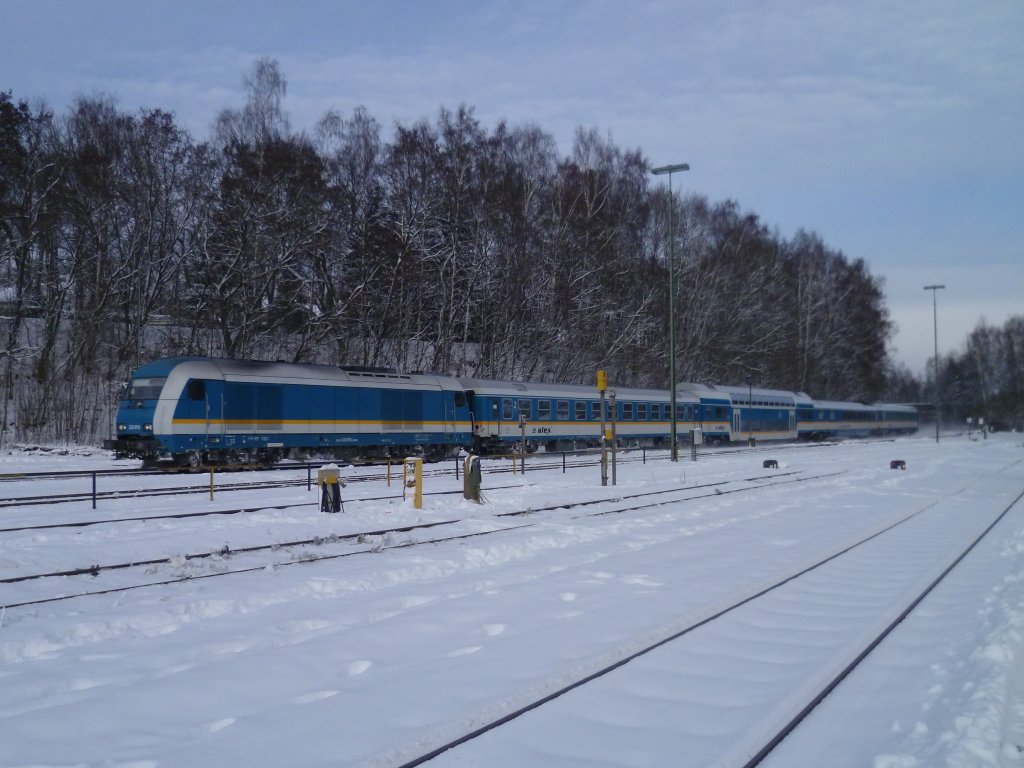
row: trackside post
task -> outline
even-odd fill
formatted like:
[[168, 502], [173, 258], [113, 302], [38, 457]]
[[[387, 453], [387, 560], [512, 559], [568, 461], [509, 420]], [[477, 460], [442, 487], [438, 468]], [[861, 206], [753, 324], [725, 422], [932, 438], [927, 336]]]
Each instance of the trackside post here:
[[410, 457], [404, 459], [403, 466], [403, 501], [406, 497], [407, 489], [413, 488], [413, 505], [415, 509], [423, 509], [423, 482], [422, 477], [423, 459], [418, 457]]
[[463, 470], [464, 498], [478, 503], [482, 503], [482, 496], [481, 492], [482, 478], [480, 457], [470, 454], [465, 457]]
[[343, 510], [343, 503], [341, 497], [341, 487], [345, 486], [345, 481], [341, 478], [339, 467], [333, 463], [324, 466], [318, 470], [318, 485], [321, 489], [320, 511], [326, 513], [337, 513]]
[[607, 389], [607, 373], [603, 370], [597, 370], [597, 386], [600, 398], [600, 421], [601, 419], [600, 434], [601, 458], [600, 462], [601, 468], [601, 486], [607, 486], [608, 482], [608, 460], [607, 447], [606, 424], [605, 394]]

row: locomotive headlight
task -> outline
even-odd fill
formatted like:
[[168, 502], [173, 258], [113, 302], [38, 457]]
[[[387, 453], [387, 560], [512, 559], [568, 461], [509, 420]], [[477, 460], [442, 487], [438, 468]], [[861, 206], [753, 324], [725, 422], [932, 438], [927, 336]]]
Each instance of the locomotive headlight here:
[[126, 431], [127, 427], [127, 425], [123, 423], [119, 423], [118, 422], [117, 427], [118, 432], [122, 432]]
[[144, 424], [143, 426], [143, 430], [147, 432], [152, 432], [153, 430], [153, 425], [151, 424]]

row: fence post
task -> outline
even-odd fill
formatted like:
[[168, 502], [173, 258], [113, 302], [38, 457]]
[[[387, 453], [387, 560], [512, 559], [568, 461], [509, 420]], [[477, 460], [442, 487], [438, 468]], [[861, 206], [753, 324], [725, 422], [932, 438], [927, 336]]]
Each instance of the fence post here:
[[97, 474], [94, 470], [92, 473], [92, 509], [96, 510], [97, 506]]

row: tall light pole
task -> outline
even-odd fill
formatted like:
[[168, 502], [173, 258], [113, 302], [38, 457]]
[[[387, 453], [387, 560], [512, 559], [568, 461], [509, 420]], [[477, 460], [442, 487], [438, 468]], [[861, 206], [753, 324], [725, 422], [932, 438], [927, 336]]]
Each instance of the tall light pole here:
[[691, 168], [685, 163], [655, 167], [651, 171], [653, 175], [659, 175], [668, 174], [669, 178], [669, 324], [669, 365], [671, 422], [670, 433], [671, 461], [678, 462], [676, 385], [675, 334], [675, 280], [674, 276], [675, 246], [675, 235], [673, 218], [674, 200], [672, 189], [672, 174], [676, 172], [687, 171]]
[[937, 290], [945, 289], [945, 285], [930, 285], [924, 287], [924, 290], [931, 290], [933, 293], [933, 311], [934, 333], [934, 356], [935, 378], [934, 386], [935, 388], [935, 437], [937, 444], [939, 440], [940, 406], [939, 373], [939, 363], [937, 341]]

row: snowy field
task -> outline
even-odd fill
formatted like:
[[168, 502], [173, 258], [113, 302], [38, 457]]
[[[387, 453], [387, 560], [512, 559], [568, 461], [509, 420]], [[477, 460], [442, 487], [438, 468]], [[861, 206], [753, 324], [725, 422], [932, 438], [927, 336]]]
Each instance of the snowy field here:
[[[122, 490], [122, 498], [0, 508], [0, 667], [0, 766], [400, 766], [522, 709], [527, 712], [425, 763], [430, 766], [742, 766], [1007, 509], [999, 523], [761, 764], [788, 767], [1024, 766], [1024, 442], [1020, 435], [996, 435], [984, 441], [918, 438], [814, 447], [763, 447], [672, 464], [663, 459], [619, 464], [617, 487], [601, 487], [598, 467], [530, 470], [523, 476], [484, 469], [482, 506], [453, 495], [428, 495], [420, 511], [382, 479], [348, 484], [343, 515], [324, 515], [306, 485], [228, 492], [227, 483], [305, 478], [306, 471], [218, 476], [214, 501], [209, 499], [209, 476], [98, 478], [100, 491]], [[132, 465], [94, 454], [0, 456], [0, 473], [106, 469]], [[33, 481], [2, 478], [0, 498], [90, 491], [90, 477]], [[194, 495], [132, 498], [133, 489], [191, 483], [208, 488]], [[88, 575], [17, 578], [139, 560], [163, 562]], [[425, 479], [428, 494], [462, 487], [449, 475]], [[394, 533], [341, 537], [429, 522], [444, 524]], [[169, 515], [244, 508], [245, 513], [174, 518]], [[41, 526], [107, 520], [78, 528]], [[892, 459], [906, 460], [906, 471], [889, 469]], [[347, 478], [381, 471], [346, 469]]]

